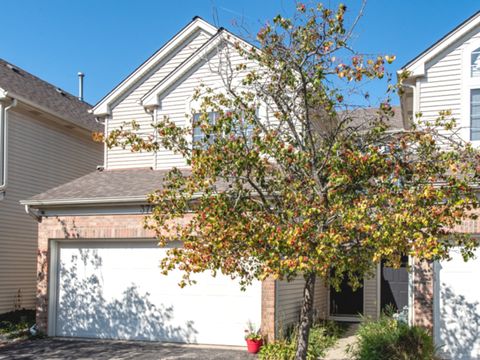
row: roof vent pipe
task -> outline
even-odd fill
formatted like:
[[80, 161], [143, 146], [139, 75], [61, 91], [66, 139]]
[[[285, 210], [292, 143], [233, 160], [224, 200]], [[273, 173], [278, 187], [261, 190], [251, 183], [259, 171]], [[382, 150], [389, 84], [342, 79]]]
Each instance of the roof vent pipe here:
[[84, 81], [85, 74], [81, 72], [78, 72], [79, 87], [78, 92], [78, 98], [80, 101], [84, 101], [83, 80]]

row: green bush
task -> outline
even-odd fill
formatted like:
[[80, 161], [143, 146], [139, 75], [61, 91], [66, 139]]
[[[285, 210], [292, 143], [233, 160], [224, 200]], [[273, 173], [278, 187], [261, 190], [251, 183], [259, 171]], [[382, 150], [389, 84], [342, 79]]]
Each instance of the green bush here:
[[[307, 358], [309, 360], [316, 360], [325, 355], [327, 349], [335, 344], [338, 337], [343, 330], [333, 322], [325, 322], [323, 323], [318, 323], [312, 326], [309, 336], [309, 344]], [[263, 346], [260, 351], [259, 356], [259, 360], [290, 360], [294, 359], [296, 347], [297, 334], [297, 329], [295, 328], [283, 339]]]
[[358, 339], [356, 344], [351, 350], [353, 357], [358, 360], [428, 360], [437, 359], [436, 354], [436, 350], [432, 336], [423, 328], [415, 326], [409, 326], [403, 322], [399, 322], [389, 317], [384, 316], [379, 321], [366, 321], [361, 324], [357, 333]]
[[28, 329], [35, 323], [35, 310], [24, 310], [18, 310], [6, 313], [0, 314], [0, 334], [12, 339], [24, 337], [28, 337], [29, 333]]

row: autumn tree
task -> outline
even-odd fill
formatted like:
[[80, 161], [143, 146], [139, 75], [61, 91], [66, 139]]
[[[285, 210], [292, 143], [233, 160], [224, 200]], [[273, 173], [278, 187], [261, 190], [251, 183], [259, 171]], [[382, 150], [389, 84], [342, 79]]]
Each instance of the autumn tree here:
[[[472, 210], [478, 206], [472, 186], [477, 180], [477, 153], [471, 146], [455, 136], [455, 121], [445, 112], [432, 122], [418, 120], [409, 130], [393, 131], [389, 126], [392, 113], [388, 98], [401, 89], [401, 85], [389, 85], [384, 102], [379, 103], [377, 111], [362, 111], [359, 107], [358, 86], [365, 81], [377, 81], [388, 76], [384, 67], [394, 59], [391, 55], [367, 56], [356, 53], [350, 46], [351, 30], [345, 26], [346, 6], [331, 10], [321, 5], [309, 6], [298, 4], [292, 19], [278, 15], [258, 32], [255, 47], [227, 34], [223, 35], [225, 44], [216, 50], [224, 54], [223, 70], [224, 89], [218, 91], [204, 86], [194, 91], [200, 104], [195, 114], [191, 114], [192, 127], [179, 127], [167, 117], [152, 124], [158, 136], [147, 138], [140, 135], [137, 124], [132, 123], [110, 133], [105, 140], [109, 146], [120, 146], [137, 151], [154, 151], [165, 148], [183, 155], [191, 169], [187, 171], [174, 168], [167, 174], [162, 188], [148, 196], [153, 208], [144, 225], [156, 231], [161, 246], [172, 240], [180, 240], [184, 247], [171, 249], [161, 265], [165, 272], [177, 267], [184, 271], [184, 285], [189, 283], [191, 274], [204, 271], [221, 272], [241, 280], [243, 285], [270, 277], [289, 280], [299, 276], [304, 277], [305, 283], [299, 326], [296, 359], [306, 359], [309, 331], [312, 321], [315, 282], [337, 287], [346, 276], [353, 287], [358, 287], [363, 276], [371, 274], [381, 260], [398, 267], [404, 254], [427, 260], [447, 258], [450, 247], [461, 245], [468, 256], [475, 243], [469, 237], [454, 233], [451, 229], [466, 219], [474, 217]], [[233, 53], [242, 57], [244, 62], [227, 61]], [[200, 135], [192, 139], [193, 129]]]

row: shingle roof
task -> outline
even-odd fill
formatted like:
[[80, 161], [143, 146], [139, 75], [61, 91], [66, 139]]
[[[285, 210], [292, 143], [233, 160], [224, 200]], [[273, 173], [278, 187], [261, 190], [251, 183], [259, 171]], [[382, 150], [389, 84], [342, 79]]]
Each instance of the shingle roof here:
[[[353, 119], [352, 126], [359, 125], [367, 121], [378, 117], [378, 109], [374, 108], [359, 108], [352, 111], [348, 112], [348, 116], [349, 116]], [[400, 106], [393, 106], [392, 109], [394, 115], [385, 120], [390, 130], [395, 130], [404, 129], [404, 125]]]
[[61, 203], [86, 199], [95, 200], [101, 202], [107, 199], [111, 200], [118, 199], [145, 199], [146, 195], [157, 189], [161, 189], [164, 177], [169, 170], [153, 170], [149, 168], [138, 168], [136, 169], [102, 170], [98, 170], [84, 176], [35, 196], [24, 202], [25, 203], [37, 204], [48, 203], [55, 201]]
[[95, 120], [94, 116], [87, 111], [92, 108], [88, 103], [81, 101], [76, 97], [35, 76], [24, 70], [0, 58], [0, 88], [10, 93], [24, 98], [31, 102], [52, 112], [52, 113], [73, 124], [91, 131], [101, 131], [102, 127]]
[[[22, 202], [33, 206], [62, 205], [60, 204], [69, 205], [77, 204], [87, 201], [92, 204], [96, 204], [110, 202], [145, 202], [148, 194], [158, 189], [162, 189], [163, 180], [169, 169], [161, 170], [154, 170], [150, 168], [135, 168], [131, 169], [105, 170], [98, 170], [67, 183], [51, 189]], [[391, 129], [403, 129], [403, 124], [401, 116], [400, 107], [394, 107], [395, 115], [389, 119]], [[366, 118], [376, 116], [376, 109], [358, 109], [354, 111], [354, 115], [350, 114], [351, 117]], [[216, 185], [219, 187], [225, 186], [225, 183]], [[186, 169], [182, 172], [187, 173], [190, 171]]]

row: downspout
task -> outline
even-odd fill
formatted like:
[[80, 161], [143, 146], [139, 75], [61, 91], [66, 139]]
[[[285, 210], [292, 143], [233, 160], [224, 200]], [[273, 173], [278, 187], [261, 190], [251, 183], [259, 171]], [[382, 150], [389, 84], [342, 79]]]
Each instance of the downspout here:
[[[409, 325], [413, 325], [414, 321], [415, 291], [415, 259], [409, 255], [409, 260], [408, 260], [411, 271], [409, 275], [408, 288], [409, 295], [408, 298], [408, 321]], [[402, 84], [402, 86], [412, 89], [412, 101], [413, 99], [412, 108], [412, 121], [415, 121], [417, 112], [416, 86], [409, 84]]]
[[[144, 106], [144, 112], [151, 116], [152, 120], [152, 123], [154, 126], [157, 125], [157, 112], [158, 106], [148, 107]], [[158, 151], [155, 151], [153, 155], [152, 162], [152, 169], [156, 171], [157, 167]], [[156, 128], [154, 130], [153, 138], [154, 142], [158, 140], [158, 132]]]
[[[417, 106], [416, 91], [416, 87], [415, 85], [407, 84], [403, 84], [400, 86], [405, 87], [412, 89], [412, 98], [413, 102], [412, 107], [412, 121], [415, 121], [417, 112]], [[408, 117], [408, 112], [407, 115]]]
[[0, 118], [0, 126], [2, 130], [2, 136], [3, 158], [2, 183], [0, 185], [0, 192], [3, 193], [5, 192], [7, 186], [8, 172], [8, 110], [9, 110], [17, 105], [17, 100], [13, 98], [10, 105], [4, 108], [1, 105]]
[[25, 205], [25, 211], [28, 215], [32, 217], [38, 222], [40, 222], [42, 217], [39, 215], [38, 211], [35, 211], [31, 209], [29, 205]]
[[[103, 123], [98, 116], [97, 118], [95, 115], [95, 121], [99, 124], [104, 126], [104, 137], [108, 136], [107, 135], [107, 118], [104, 118], [104, 119]], [[103, 171], [106, 167], [107, 163], [107, 148], [105, 140], [104, 142], [104, 156], [103, 166], [100, 166], [96, 168], [98, 169], [101, 167]]]

